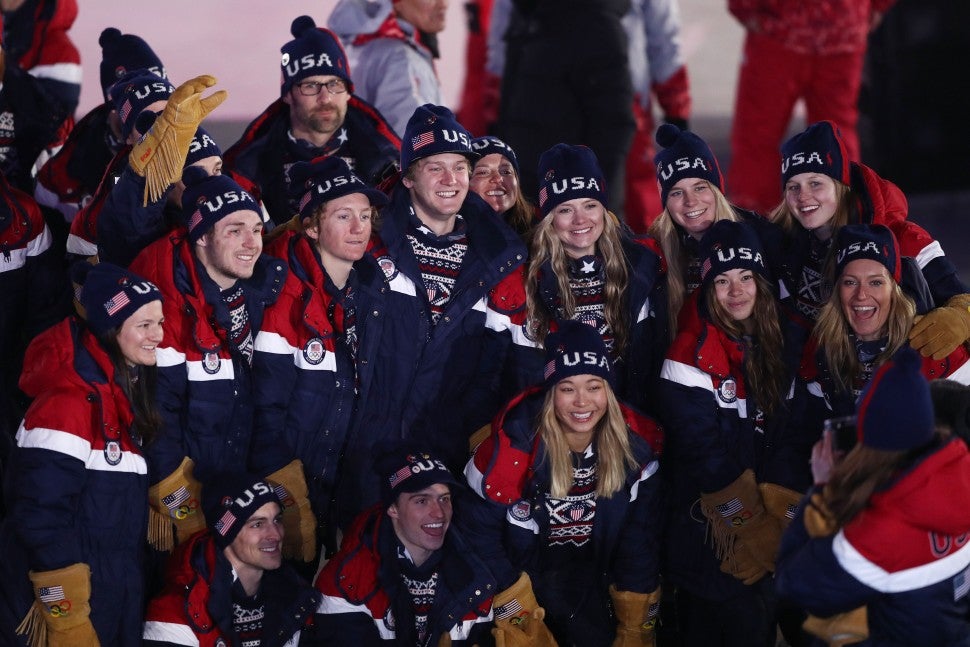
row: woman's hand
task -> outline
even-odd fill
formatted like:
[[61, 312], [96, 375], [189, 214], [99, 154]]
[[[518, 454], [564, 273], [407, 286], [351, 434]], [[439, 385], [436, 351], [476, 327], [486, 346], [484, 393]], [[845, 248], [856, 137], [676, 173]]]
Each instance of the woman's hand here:
[[825, 429], [820, 440], [816, 442], [812, 449], [811, 459], [810, 461], [815, 485], [824, 485], [828, 481], [832, 471], [836, 464], [841, 458], [843, 452], [837, 451], [833, 448], [832, 434], [830, 429]]

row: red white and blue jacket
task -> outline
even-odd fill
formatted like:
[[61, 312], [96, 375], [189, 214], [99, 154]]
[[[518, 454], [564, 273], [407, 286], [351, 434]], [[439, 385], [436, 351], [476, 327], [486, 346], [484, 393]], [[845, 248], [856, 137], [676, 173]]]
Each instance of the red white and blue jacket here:
[[10, 186], [0, 174], [0, 390], [0, 429], [4, 420], [13, 426], [8, 432], [13, 433], [24, 410], [8, 411], [15, 391], [26, 346], [37, 334], [65, 316], [70, 309], [70, 295], [62, 261], [52, 247], [52, 235], [37, 204], [29, 195]]
[[[125, 644], [140, 644], [146, 647], [237, 647], [241, 644], [233, 629], [233, 607], [231, 587], [236, 577], [228, 561], [217, 547], [208, 530], [192, 535], [189, 541], [179, 546], [170, 558], [163, 591], [151, 601], [145, 615], [143, 642]], [[286, 563], [278, 569], [264, 571], [260, 584], [259, 597], [264, 605], [263, 628], [260, 647], [295, 647], [302, 643], [301, 636], [319, 602], [319, 594], [289, 568]]]
[[261, 329], [256, 337], [253, 364], [255, 383], [255, 439], [252, 458], [253, 468], [260, 473], [271, 473], [297, 458], [302, 460], [313, 509], [319, 520], [328, 519], [348, 440], [355, 432], [356, 409], [366, 406], [370, 397], [377, 345], [385, 317], [386, 284], [384, 275], [373, 257], [367, 255], [355, 263], [350, 282], [356, 314], [354, 328], [357, 341], [356, 364], [352, 364], [350, 353], [339, 337], [343, 331], [335, 330], [328, 312], [333, 307], [333, 320], [342, 326], [344, 311], [325, 288], [325, 272], [310, 240], [304, 236], [290, 232], [272, 243], [266, 252], [277, 255], [287, 263], [289, 272], [279, 300], [267, 309]]
[[288, 172], [293, 163], [336, 155], [346, 161], [358, 176], [371, 186], [376, 186], [387, 176], [397, 170], [400, 153], [400, 140], [391, 127], [374, 107], [356, 96], [351, 94], [343, 125], [322, 148], [316, 148], [295, 140], [290, 133], [289, 106], [280, 99], [274, 102], [247, 127], [241, 138], [226, 151], [224, 156], [225, 170], [234, 180], [262, 204], [275, 224], [284, 223], [299, 211], [296, 199], [290, 193]]
[[[253, 432], [254, 403], [252, 370], [247, 359], [234, 349], [227, 337], [231, 326], [227, 309], [215, 284], [201, 273], [205, 271], [195, 257], [192, 246], [184, 237], [184, 229], [163, 237], [143, 250], [131, 265], [131, 270], [155, 283], [164, 295], [164, 338], [156, 352], [159, 372], [157, 401], [164, 423], [163, 431], [147, 451], [152, 484], [172, 473], [186, 455], [195, 461], [196, 473], [205, 470], [228, 471], [248, 466]], [[252, 277], [241, 281], [244, 288], [250, 326], [255, 336], [260, 329], [265, 308], [276, 301], [285, 281], [287, 270], [284, 261], [263, 255], [258, 260]]]
[[498, 394], [505, 351], [495, 347], [505, 344], [485, 326], [488, 294], [504, 276], [515, 271], [526, 259], [525, 247], [513, 230], [503, 223], [480, 197], [470, 191], [460, 211], [465, 223], [468, 246], [452, 295], [437, 323], [432, 326], [431, 307], [417, 261], [407, 236], [411, 221], [409, 192], [400, 186], [383, 212], [381, 233], [371, 252], [384, 272], [388, 285], [385, 322], [373, 370], [372, 396], [362, 414], [360, 430], [346, 456], [351, 460], [345, 470], [360, 477], [357, 504], [365, 506], [378, 500], [378, 484], [370, 465], [372, 448], [387, 438], [410, 438], [426, 443], [453, 471], [459, 471], [467, 458], [469, 436], [492, 418], [501, 405]]
[[970, 516], [970, 455], [964, 442], [955, 438], [932, 447], [889, 484], [872, 495], [866, 507], [833, 536], [810, 538], [803, 523], [804, 502], [784, 534], [778, 558], [775, 583], [778, 596], [817, 616], [826, 617], [868, 605], [869, 640], [864, 645], [970, 645]]
[[[625, 295], [629, 325], [629, 340], [624, 355], [613, 360], [617, 378], [616, 396], [641, 410], [651, 412], [657, 407], [652, 397], [662, 361], [666, 335], [665, 294], [661, 290], [662, 262], [658, 254], [639, 241], [624, 236], [623, 247], [629, 277]], [[501, 390], [502, 401], [506, 401], [523, 390], [543, 380], [544, 352], [528, 332], [526, 298], [526, 267], [524, 266], [505, 278], [488, 297], [486, 325], [492, 330], [507, 337], [510, 349]], [[557, 312], [559, 299], [559, 285], [550, 265], [546, 263], [539, 275], [539, 293], [543, 306], [550, 312]], [[553, 317], [549, 332], [556, 331], [557, 323]]]
[[126, 145], [121, 148], [108, 164], [94, 194], [79, 210], [71, 222], [66, 247], [69, 254], [85, 257], [98, 254], [99, 222], [100, 214], [118, 182], [128, 165], [128, 156], [132, 147]]
[[34, 195], [40, 204], [56, 209], [61, 212], [67, 222], [71, 222], [80, 208], [92, 199], [110, 162], [123, 145], [115, 140], [108, 124], [108, 119], [112, 106], [108, 103], [103, 103], [93, 109], [74, 125], [61, 149], [43, 164], [38, 172]]
[[[540, 548], [548, 544], [550, 525], [545, 499], [550, 487], [549, 463], [545, 458], [545, 446], [534, 426], [545, 396], [543, 387], [535, 386], [519, 394], [493, 419], [491, 435], [478, 446], [465, 468], [465, 475], [471, 488], [484, 500], [481, 506], [466, 506], [462, 511], [475, 549], [495, 573], [501, 589], [510, 586], [523, 570], [528, 572], [533, 581], [537, 581]], [[637, 466], [628, 472], [625, 487], [609, 498], [597, 497], [595, 504], [592, 538], [597, 570], [604, 580], [588, 584], [605, 588], [612, 583], [618, 590], [651, 593], [659, 584], [660, 550], [663, 508], [658, 458], [664, 445], [664, 432], [654, 420], [621, 403], [621, 408], [628, 426], [630, 443]]]
[[80, 562], [91, 566], [90, 618], [102, 644], [138, 644], [143, 605], [142, 559], [147, 528], [148, 504], [147, 466], [140, 447], [129, 433], [133, 415], [127, 398], [116, 380], [113, 364], [99, 342], [73, 318], [68, 318], [38, 336], [29, 347], [20, 386], [33, 400], [17, 435], [17, 445], [10, 459], [5, 490], [8, 515], [0, 532], [0, 576], [5, 585], [0, 588], [0, 634], [10, 636], [35, 599], [27, 571], [52, 571]]
[[[316, 580], [316, 586], [323, 596], [316, 614], [314, 631], [300, 645], [335, 647], [371, 647], [397, 643], [397, 622], [407, 621], [410, 596], [396, 567], [398, 541], [382, 505], [376, 505], [360, 514], [344, 537], [340, 551], [328, 562]], [[491, 644], [492, 598], [497, 591], [495, 579], [483, 562], [470, 547], [453, 523], [448, 529], [439, 566], [435, 601], [429, 614], [428, 645], [438, 645], [441, 637], [447, 633], [454, 647]]]
[[731, 575], [720, 572], [720, 562], [706, 536], [706, 520], [696, 503], [702, 493], [716, 492], [731, 484], [747, 469], [752, 469], [758, 482], [770, 482], [798, 492], [804, 491], [812, 482], [807, 460], [820, 429], [812, 435], [788, 423], [799, 416], [795, 411], [787, 408], [768, 416], [762, 414], [748, 387], [744, 364], [746, 349], [744, 342], [730, 337], [699, 312], [698, 303], [701, 290], [696, 290], [685, 303], [680, 316], [680, 330], [669, 350], [661, 375], [660, 398], [663, 424], [668, 431], [664, 466], [670, 488], [667, 536], [667, 571], [673, 582], [706, 599], [726, 599], [740, 594], [745, 586]]

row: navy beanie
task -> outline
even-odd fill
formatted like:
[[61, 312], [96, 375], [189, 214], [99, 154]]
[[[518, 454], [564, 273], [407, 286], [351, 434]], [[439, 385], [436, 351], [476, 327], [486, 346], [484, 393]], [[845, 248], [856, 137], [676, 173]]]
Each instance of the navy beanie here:
[[849, 163], [850, 161], [839, 130], [831, 121], [820, 121], [810, 126], [800, 133], [793, 136], [782, 145], [781, 152], [782, 161], [781, 165], [782, 187], [795, 175], [813, 172], [827, 175], [846, 185], [850, 185]]
[[81, 309], [79, 313], [94, 333], [100, 335], [112, 330], [120, 329], [125, 320], [146, 304], [156, 300], [162, 301], [162, 294], [154, 284], [122, 267], [105, 262], [94, 265], [84, 262], [79, 262], [71, 269], [71, 280], [75, 287], [75, 294]]
[[318, 206], [336, 198], [355, 193], [365, 194], [372, 206], [381, 207], [387, 204], [387, 196], [382, 192], [370, 187], [354, 173], [347, 162], [334, 154], [308, 162], [298, 162], [289, 168], [291, 191], [299, 200], [298, 210], [301, 218], [309, 218]]
[[559, 321], [556, 331], [549, 334], [545, 340], [546, 358], [544, 377], [546, 388], [550, 388], [563, 379], [577, 375], [589, 374], [601, 377], [611, 385], [615, 386], [612, 366], [607, 349], [597, 329], [585, 323], [575, 320]]
[[108, 94], [109, 88], [125, 75], [136, 70], [144, 70], [166, 80], [167, 76], [165, 68], [158, 56], [144, 40], [135, 34], [122, 34], [120, 30], [114, 27], [108, 27], [101, 32], [98, 42], [102, 49], [102, 60], [100, 64], [100, 81], [105, 101], [109, 99]]
[[193, 243], [212, 228], [218, 221], [234, 212], [246, 210], [255, 212], [261, 218], [261, 210], [255, 199], [227, 175], [209, 175], [203, 168], [190, 166], [184, 170], [182, 177], [185, 188], [182, 198], [182, 213], [188, 232], [188, 239]]
[[109, 89], [109, 96], [119, 116], [121, 123], [122, 136], [125, 140], [131, 133], [139, 116], [149, 105], [158, 101], [167, 101], [175, 89], [171, 83], [145, 70], [138, 70], [123, 77]]
[[899, 251], [896, 239], [891, 230], [883, 225], [852, 224], [841, 227], [836, 234], [835, 244], [836, 264], [836, 277], [840, 277], [846, 266], [852, 261], [862, 259], [869, 259], [874, 260], [885, 266], [892, 278], [898, 283], [901, 278], [901, 265]]
[[395, 502], [400, 494], [420, 491], [435, 484], [444, 484], [452, 487], [460, 484], [443, 461], [427, 448], [408, 439], [381, 445], [375, 454], [374, 468], [380, 479], [382, 504], [387, 506]]
[[670, 190], [676, 183], [685, 178], [698, 178], [708, 181], [724, 194], [725, 190], [724, 179], [717, 160], [709, 145], [701, 138], [692, 132], [683, 130], [672, 124], [662, 124], [656, 132], [656, 142], [661, 147], [655, 155], [656, 175], [661, 191], [661, 202], [665, 207]]
[[266, 481], [257, 475], [244, 472], [215, 474], [204, 482], [202, 492], [203, 509], [206, 521], [216, 545], [221, 548], [229, 547], [250, 517], [264, 505], [268, 503], [278, 503], [282, 511], [281, 495], [285, 496], [282, 487]]
[[337, 37], [329, 30], [317, 27], [314, 20], [310, 16], [304, 15], [294, 19], [291, 25], [291, 33], [295, 38], [281, 47], [281, 96], [286, 95], [295, 84], [308, 77], [320, 75], [324, 76], [331, 75], [342, 79], [347, 83], [349, 93], [354, 91], [347, 58]]
[[539, 191], [538, 195], [541, 217], [545, 216], [561, 203], [578, 198], [589, 198], [597, 200], [603, 204], [605, 208], [609, 209], [605, 178], [594, 152], [588, 146], [559, 143], [542, 153], [538, 163]]
[[477, 137], [473, 139], [471, 144], [474, 151], [482, 157], [492, 154], [499, 154], [506, 158], [511, 164], [517, 175], [519, 174], [519, 167], [516, 155], [513, 149], [507, 144], [499, 138], [492, 136]]
[[892, 358], [879, 367], [860, 395], [857, 406], [857, 437], [862, 444], [870, 448], [887, 451], [905, 451], [923, 446], [933, 438], [935, 429], [935, 416], [929, 384], [921, 372], [922, 362], [919, 353], [907, 345], [903, 345]]
[[401, 168], [405, 173], [412, 163], [426, 157], [446, 153], [453, 153], [463, 155], [473, 162], [481, 157], [472, 147], [472, 136], [457, 120], [452, 111], [445, 107], [428, 103], [417, 108], [407, 123], [401, 145]]
[[748, 224], [727, 220], [718, 220], [713, 223], [701, 238], [699, 245], [701, 264], [702, 285], [709, 285], [717, 275], [736, 269], [745, 269], [750, 270], [764, 277], [769, 278], [764, 259], [764, 252], [760, 241], [755, 231]]
[[214, 156], [222, 157], [222, 151], [218, 145], [208, 132], [201, 126], [199, 126], [191, 142], [184, 166], [187, 167], [194, 163], [206, 158]]

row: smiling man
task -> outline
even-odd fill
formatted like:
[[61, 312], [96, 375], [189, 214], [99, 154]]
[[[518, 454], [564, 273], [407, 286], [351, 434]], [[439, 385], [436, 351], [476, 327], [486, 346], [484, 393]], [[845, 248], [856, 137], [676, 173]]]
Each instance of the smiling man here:
[[377, 457], [376, 468], [381, 480], [382, 502], [361, 514], [347, 533], [340, 551], [329, 561], [317, 579], [317, 588], [324, 594], [315, 618], [316, 640], [309, 644], [356, 647], [375, 644], [438, 645], [446, 633], [452, 646], [492, 643], [489, 630], [492, 626], [491, 599], [496, 589], [492, 574], [465, 543], [457, 529], [452, 527], [453, 503], [460, 485], [440, 460], [415, 444], [396, 443]]
[[[179, 543], [204, 524], [198, 505], [198, 484], [192, 476], [194, 465], [209, 472], [248, 467], [253, 433], [253, 366], [254, 340], [262, 324], [264, 310], [277, 299], [287, 273], [285, 262], [261, 255], [263, 222], [256, 201], [228, 176], [209, 176], [204, 169], [192, 168], [185, 173], [182, 215], [184, 227], [152, 243], [137, 256], [131, 266], [157, 284], [172, 304], [165, 311], [165, 340], [159, 348], [158, 405], [163, 421], [163, 432], [145, 451], [149, 470], [151, 506], [160, 517], [159, 528], [175, 523]], [[157, 548], [171, 548], [169, 531], [164, 539], [156, 539]]]
[[287, 566], [283, 565], [282, 546], [284, 531], [277, 484], [246, 473], [235, 472], [214, 475], [206, 483], [203, 503], [208, 520], [208, 531], [196, 534], [174, 554], [169, 563], [165, 590], [149, 604], [143, 634], [145, 647], [166, 647], [179, 645], [258, 645], [269, 647], [298, 644], [301, 632], [318, 604], [321, 596]]
[[375, 362], [371, 390], [382, 395], [360, 412], [361, 424], [345, 454], [351, 464], [346, 470], [358, 481], [354, 498], [343, 503], [356, 507], [341, 514], [345, 522], [377, 500], [377, 483], [369, 476], [371, 448], [390, 438], [414, 438], [436, 451], [449, 467], [458, 470], [466, 458], [469, 435], [489, 420], [499, 406], [497, 389], [506, 346], [503, 337], [492, 335], [486, 325], [486, 300], [491, 289], [523, 263], [527, 252], [517, 234], [493, 214], [491, 207], [469, 189], [470, 172], [477, 155], [471, 147], [471, 137], [447, 108], [426, 103], [416, 110], [408, 124], [401, 153], [401, 167], [404, 175], [381, 214], [380, 236], [371, 249], [388, 282], [383, 330]]
[[339, 41], [329, 30], [318, 28], [310, 16], [299, 16], [291, 25], [292, 40], [282, 46], [280, 63], [281, 77], [280, 99], [273, 103], [248, 126], [240, 139], [225, 154], [227, 172], [264, 205], [274, 224], [281, 224], [298, 212], [298, 201], [302, 194], [302, 186], [291, 192], [289, 169], [294, 163], [330, 156], [342, 157], [365, 182], [373, 186], [396, 171], [400, 140], [376, 108], [356, 95], [347, 60]]

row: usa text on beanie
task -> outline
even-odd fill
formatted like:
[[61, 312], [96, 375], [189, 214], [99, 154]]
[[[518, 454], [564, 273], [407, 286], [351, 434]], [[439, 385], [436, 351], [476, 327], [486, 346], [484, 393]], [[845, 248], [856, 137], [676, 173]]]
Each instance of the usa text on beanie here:
[[687, 178], [699, 178], [707, 181], [716, 187], [723, 193], [725, 189], [724, 180], [716, 158], [708, 144], [693, 132], [683, 130], [672, 124], [662, 124], [656, 134], [656, 140], [661, 149], [655, 154], [656, 174], [661, 190], [661, 201], [665, 206], [670, 190], [681, 180]]
[[161, 61], [148, 44], [139, 36], [132, 34], [123, 34], [116, 27], [108, 27], [101, 32], [98, 42], [102, 49], [102, 60], [100, 66], [100, 81], [105, 100], [109, 100], [108, 93], [109, 88], [126, 74], [138, 70], [145, 70], [163, 79], [167, 79], [166, 71]]
[[393, 504], [401, 493], [418, 492], [435, 484], [458, 485], [458, 482], [442, 461], [427, 448], [412, 441], [402, 440], [381, 447], [376, 453], [374, 467], [381, 480], [381, 495], [384, 505]]
[[426, 157], [446, 153], [462, 154], [473, 162], [481, 157], [472, 147], [472, 136], [457, 120], [454, 115], [448, 108], [431, 104], [425, 104], [417, 108], [407, 123], [401, 147], [401, 169], [406, 171], [412, 163]]
[[345, 160], [336, 156], [329, 156], [309, 162], [297, 162], [288, 171], [293, 192], [299, 197], [299, 213], [302, 218], [310, 217], [318, 206], [342, 196], [358, 193], [365, 195], [372, 206], [384, 206], [387, 202], [386, 194], [371, 188], [353, 172]]
[[218, 221], [232, 213], [239, 211], [252, 211], [259, 215], [261, 210], [254, 198], [229, 177], [225, 175], [210, 176], [205, 169], [198, 167], [187, 167], [181, 177], [185, 187], [182, 198], [182, 214], [188, 230], [188, 239], [194, 242], [212, 228]]
[[250, 517], [267, 503], [276, 503], [282, 506], [279, 494], [280, 486], [270, 483], [255, 475], [244, 472], [217, 474], [207, 479], [203, 486], [203, 508], [207, 524], [217, 546], [223, 549], [232, 543]]
[[700, 242], [701, 273], [703, 285], [709, 285], [717, 275], [736, 269], [747, 269], [768, 278], [762, 245], [754, 230], [747, 224], [725, 220], [720, 220], [713, 223], [703, 236]]
[[875, 225], [855, 224], [841, 227], [837, 232], [835, 241], [836, 277], [841, 276], [847, 265], [854, 260], [865, 259], [874, 260], [885, 266], [891, 277], [898, 283], [901, 278], [901, 266], [898, 245], [892, 231], [883, 225]]
[[570, 200], [581, 198], [591, 198], [599, 201], [608, 209], [607, 189], [604, 176], [594, 152], [586, 146], [559, 143], [542, 153], [538, 165], [539, 189], [539, 206], [542, 217], [550, 213], [558, 205]]
[[516, 155], [513, 149], [507, 144], [499, 138], [492, 136], [475, 137], [472, 141], [472, 148], [482, 157], [492, 154], [498, 154], [506, 158], [511, 164], [516, 173], [519, 174], [519, 167]]
[[123, 77], [109, 89], [109, 97], [112, 101], [121, 123], [122, 136], [127, 139], [134, 128], [139, 115], [151, 104], [160, 101], [167, 101], [175, 89], [170, 82], [144, 70], [139, 70]]
[[79, 263], [72, 268], [72, 282], [76, 285], [78, 301], [82, 308], [81, 314], [93, 332], [99, 335], [112, 330], [120, 329], [125, 320], [146, 304], [156, 300], [162, 300], [161, 292], [153, 283], [121, 267], [104, 262], [94, 265], [87, 263]]
[[904, 451], [925, 445], [934, 437], [935, 419], [929, 384], [921, 372], [921, 356], [908, 345], [903, 345], [891, 359], [879, 367], [859, 397], [857, 408], [857, 435], [862, 444], [870, 448], [888, 451]]
[[546, 337], [546, 362], [544, 372], [545, 384], [547, 388], [568, 377], [587, 374], [598, 376], [613, 385], [614, 376], [607, 349], [598, 331], [590, 325], [574, 320], [559, 321], [557, 330]]
[[849, 158], [838, 128], [831, 121], [820, 121], [810, 126], [784, 143], [781, 148], [781, 163], [782, 187], [795, 175], [812, 172], [824, 174], [846, 185], [850, 184]]
[[313, 19], [309, 16], [304, 15], [295, 19], [291, 25], [291, 33], [295, 38], [281, 47], [281, 96], [286, 95], [295, 84], [310, 76], [335, 76], [345, 81], [351, 93], [353, 89], [349, 67], [346, 56], [336, 36], [327, 29], [317, 27]]

